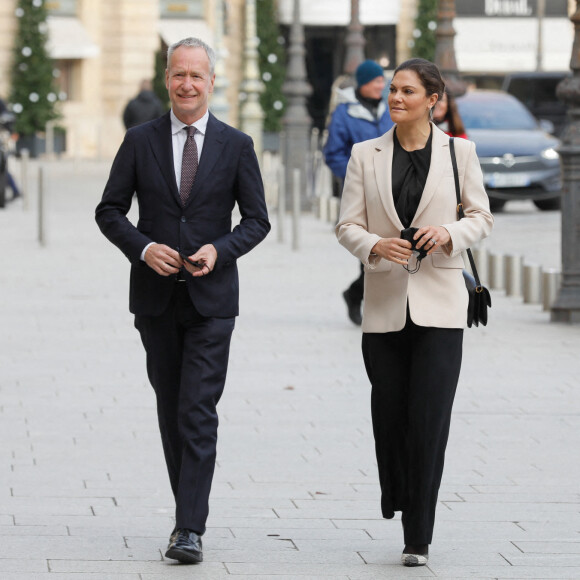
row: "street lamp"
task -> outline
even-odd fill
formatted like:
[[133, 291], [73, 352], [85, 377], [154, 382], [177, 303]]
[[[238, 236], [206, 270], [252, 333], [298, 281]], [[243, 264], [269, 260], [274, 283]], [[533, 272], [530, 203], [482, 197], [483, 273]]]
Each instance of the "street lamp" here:
[[349, 75], [354, 75], [356, 69], [365, 59], [364, 49], [366, 41], [363, 35], [364, 28], [360, 22], [359, 15], [359, 0], [351, 0], [351, 19], [347, 29], [347, 34], [345, 40], [346, 53], [344, 63], [344, 72]]
[[293, 170], [298, 168], [301, 172], [301, 204], [304, 208], [307, 204], [306, 193], [306, 167], [307, 153], [309, 149], [309, 137], [311, 125], [311, 120], [307, 110], [306, 103], [307, 98], [312, 92], [312, 87], [307, 81], [305, 58], [306, 53], [303, 27], [300, 20], [300, 0], [294, 0], [293, 17], [290, 32], [290, 41], [288, 51], [288, 63], [286, 71], [286, 78], [282, 89], [287, 101], [286, 109], [282, 120], [284, 129], [284, 143], [283, 148], [285, 172], [285, 184], [286, 198], [290, 200], [293, 190]]
[[455, 31], [453, 25], [453, 20], [456, 14], [455, 7], [455, 0], [439, 0], [438, 7], [436, 38], [435, 61], [439, 68], [445, 80], [446, 85], [451, 93], [455, 96], [459, 96], [465, 93], [466, 89], [466, 84], [460, 78], [456, 62], [454, 46], [454, 41]]
[[576, 0], [576, 10], [571, 19], [575, 29], [570, 66], [574, 75], [563, 80], [557, 87], [557, 97], [568, 105], [568, 121], [559, 150], [562, 163], [563, 187], [561, 202], [562, 284], [557, 298], [551, 309], [551, 320], [557, 322], [565, 322], [580, 323], [580, 0]]

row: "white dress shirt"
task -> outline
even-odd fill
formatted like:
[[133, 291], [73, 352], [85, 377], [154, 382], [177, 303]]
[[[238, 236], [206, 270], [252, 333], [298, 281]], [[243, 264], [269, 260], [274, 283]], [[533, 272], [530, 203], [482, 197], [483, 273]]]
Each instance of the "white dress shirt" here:
[[[181, 172], [183, 151], [187, 137], [187, 131], [185, 130], [188, 126], [177, 118], [171, 109], [170, 114], [172, 138], [172, 144], [174, 168], [177, 186], [179, 191], [181, 179]], [[197, 129], [194, 138], [197, 146], [198, 158], [198, 162], [201, 157], [209, 116], [209, 109], [203, 116], [192, 124]], [[141, 260], [144, 261], [145, 254], [148, 248], [156, 242], [151, 242], [145, 246], [141, 254]]]
[[[171, 123], [172, 139], [173, 157], [176, 180], [179, 189], [181, 178], [181, 171], [183, 151], [187, 137], [187, 131], [183, 130], [188, 126], [177, 118], [172, 109], [170, 112]], [[209, 116], [209, 110], [202, 117], [192, 124], [197, 130], [194, 137], [197, 146], [198, 156], [198, 162], [201, 157]]]

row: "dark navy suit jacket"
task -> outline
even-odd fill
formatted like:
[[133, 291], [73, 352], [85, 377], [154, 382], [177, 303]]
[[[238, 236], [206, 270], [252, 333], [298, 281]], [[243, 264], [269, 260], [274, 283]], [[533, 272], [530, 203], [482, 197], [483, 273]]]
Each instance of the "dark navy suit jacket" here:
[[[150, 242], [161, 243], [191, 255], [208, 242], [215, 246], [218, 256], [214, 270], [206, 276], [195, 278], [186, 273], [188, 290], [193, 303], [203, 317], [232, 317], [238, 315], [239, 286], [236, 259], [249, 251], [265, 237], [270, 229], [259, 167], [251, 137], [221, 122], [210, 113], [199, 166], [191, 193], [184, 208], [181, 204], [174, 170], [170, 113], [129, 130], [115, 158], [102, 199], [96, 209], [96, 220], [103, 234], [124, 253], [131, 262], [130, 311], [138, 315], [156, 316], [162, 313], [170, 300], [175, 284], [175, 276], [162, 277], [139, 258], [144, 248]], [[138, 201], [139, 219], [136, 227], [126, 218], [135, 193]], [[237, 202], [241, 216], [241, 222], [232, 230], [232, 212]]]

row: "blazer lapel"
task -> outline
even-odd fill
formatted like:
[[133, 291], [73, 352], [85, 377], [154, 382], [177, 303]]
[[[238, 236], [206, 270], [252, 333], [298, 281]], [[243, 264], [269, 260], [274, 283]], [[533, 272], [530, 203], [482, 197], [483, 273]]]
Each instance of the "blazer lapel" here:
[[432, 150], [430, 167], [422, 196], [413, 220], [415, 222], [431, 201], [435, 193], [448, 164], [446, 160], [450, 160], [449, 147], [449, 137], [442, 131], [433, 125], [433, 131]]
[[393, 135], [394, 128], [385, 133], [375, 145], [373, 159], [376, 180], [380, 198], [386, 211], [387, 215], [398, 230], [403, 230], [403, 225], [398, 216], [394, 203], [392, 192], [392, 174], [393, 152], [394, 148], [393, 141]]
[[174, 166], [171, 128], [170, 113], [168, 112], [157, 121], [153, 126], [154, 132], [151, 133], [149, 139], [151, 148], [159, 166], [160, 171], [168, 185], [169, 188], [179, 202], [179, 194], [178, 187], [176, 182]]
[[199, 191], [205, 181], [209, 177], [214, 166], [221, 155], [222, 150], [225, 144], [225, 140], [223, 136], [224, 124], [210, 113], [206, 129], [203, 146], [198, 168], [192, 190], [186, 205], [187, 206]]

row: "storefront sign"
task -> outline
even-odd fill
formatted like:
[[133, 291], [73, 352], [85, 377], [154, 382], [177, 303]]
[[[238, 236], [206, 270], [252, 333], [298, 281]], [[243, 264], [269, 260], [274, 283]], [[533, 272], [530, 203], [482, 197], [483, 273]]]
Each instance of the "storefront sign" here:
[[[457, 18], [458, 17], [537, 17], [538, 0], [455, 0]], [[545, 0], [544, 17], [568, 17], [568, 0]]]

